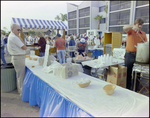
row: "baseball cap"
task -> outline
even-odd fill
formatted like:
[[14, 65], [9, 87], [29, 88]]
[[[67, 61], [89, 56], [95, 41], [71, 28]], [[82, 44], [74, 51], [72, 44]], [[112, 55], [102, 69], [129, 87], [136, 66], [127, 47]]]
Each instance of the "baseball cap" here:
[[80, 42], [84, 43], [86, 41], [84, 40], [86, 39], [82, 38], [81, 37]]
[[62, 36], [58, 33], [57, 36], [60, 37]]

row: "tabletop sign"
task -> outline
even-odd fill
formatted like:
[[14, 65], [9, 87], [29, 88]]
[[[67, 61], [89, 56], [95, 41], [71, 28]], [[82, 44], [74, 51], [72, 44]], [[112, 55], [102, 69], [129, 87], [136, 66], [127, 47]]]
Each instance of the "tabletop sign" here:
[[44, 59], [43, 67], [46, 67], [47, 65], [49, 53], [50, 45], [46, 44], [45, 54]]

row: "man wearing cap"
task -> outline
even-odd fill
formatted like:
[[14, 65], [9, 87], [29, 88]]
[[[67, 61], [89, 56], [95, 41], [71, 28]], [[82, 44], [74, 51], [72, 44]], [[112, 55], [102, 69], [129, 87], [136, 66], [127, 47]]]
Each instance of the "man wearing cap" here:
[[17, 77], [17, 86], [18, 92], [20, 95], [21, 96], [22, 96], [22, 92], [23, 82], [25, 75], [25, 57], [26, 51], [25, 51], [27, 48], [23, 40], [19, 35], [21, 31], [20, 26], [17, 24], [15, 23], [11, 25], [11, 33], [10, 33], [8, 38], [8, 42], [7, 47], [8, 45], [8, 51], [11, 56], [11, 61], [15, 69]]
[[77, 42], [76, 47], [76, 51], [79, 55], [82, 54], [82, 56], [87, 56], [88, 49], [88, 45], [84, 38], [81, 38], [79, 42]]
[[9, 55], [8, 51], [7, 46], [8, 35], [7, 34], [4, 40], [5, 44], [5, 51], [6, 55]]
[[65, 57], [66, 53], [65, 48], [65, 44], [66, 44], [64, 39], [60, 37], [62, 36], [59, 34], [57, 34], [56, 38], [55, 45], [57, 49], [57, 57], [59, 60], [60, 65], [61, 64], [65, 63]]

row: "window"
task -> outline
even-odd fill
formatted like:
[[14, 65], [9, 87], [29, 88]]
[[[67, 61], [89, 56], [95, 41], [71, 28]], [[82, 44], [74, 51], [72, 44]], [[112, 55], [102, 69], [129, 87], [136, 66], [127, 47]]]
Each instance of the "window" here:
[[79, 34], [83, 34], [87, 32], [87, 30], [89, 30], [89, 28], [87, 29], [79, 29]]
[[119, 1], [110, 1], [110, 6], [111, 6], [121, 3]]
[[90, 27], [90, 17], [85, 18], [79, 19], [79, 28], [86, 27]]
[[[126, 32], [124, 32], [123, 27], [124, 26], [121, 26], [117, 27], [109, 27], [109, 32], [123, 32], [121, 33], [126, 34]], [[143, 26], [141, 30], [145, 32], [147, 34], [149, 34], [149, 24], [147, 25], [143, 25]], [[148, 37], [147, 36], [147, 38], [148, 38]]]
[[74, 34], [75, 33], [76, 35], [77, 31], [78, 30], [68, 30], [68, 34]]
[[75, 20], [72, 20], [68, 21], [69, 30], [71, 28], [77, 28], [77, 21]]
[[99, 12], [103, 12], [105, 8], [105, 6], [101, 6], [103, 7], [99, 7]]
[[135, 19], [136, 20], [138, 18], [142, 18], [144, 21], [144, 23], [149, 23], [149, 6], [145, 6], [147, 7], [136, 8]]
[[[149, 24], [147, 25], [143, 25], [142, 29], [141, 30], [145, 32], [147, 34], [149, 34]], [[148, 37], [147, 36], [147, 38], [148, 38]]]
[[68, 15], [68, 19], [70, 19], [77, 18], [77, 14], [76, 11], [72, 11], [74, 12], [69, 12]]
[[114, 11], [124, 9], [132, 7], [131, 6], [131, 1], [110, 1], [110, 11]]
[[139, 6], [149, 4], [149, 1], [136, 1], [136, 6]]
[[121, 33], [126, 34], [126, 32], [124, 32], [123, 27], [124, 26], [121, 26], [117, 27], [109, 27], [109, 32], [123, 32]]
[[100, 21], [100, 24], [105, 23], [106, 23], [106, 18], [102, 18]]
[[126, 10], [124, 11], [117, 12], [113, 13], [110, 13], [110, 19], [109, 24], [112, 25], [124, 25], [129, 24], [130, 14], [130, 10]]
[[80, 9], [79, 12], [79, 17], [89, 16], [90, 14], [90, 7], [86, 7], [88, 8]]

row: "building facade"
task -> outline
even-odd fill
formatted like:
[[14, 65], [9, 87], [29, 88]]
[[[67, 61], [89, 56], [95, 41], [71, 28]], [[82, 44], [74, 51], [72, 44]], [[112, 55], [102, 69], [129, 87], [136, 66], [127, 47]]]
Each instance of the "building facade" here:
[[[104, 33], [105, 32], [122, 32], [124, 36], [125, 35], [127, 34], [123, 31], [123, 26], [126, 25], [130, 24], [134, 24], [135, 19], [140, 18], [141, 18], [144, 20], [144, 24], [142, 29], [148, 36], [149, 38], [149, 1], [83, 1], [80, 5], [76, 5], [68, 3], [67, 5], [68, 19], [68, 34], [78, 33], [81, 34], [86, 33], [86, 30], [89, 30], [98, 29], [98, 21], [94, 19], [97, 15], [103, 16], [103, 17], [100, 23], [100, 29], [98, 30], [102, 31], [102, 37]], [[107, 4], [108, 6], [108, 12], [107, 15], [104, 11], [104, 9]]]

